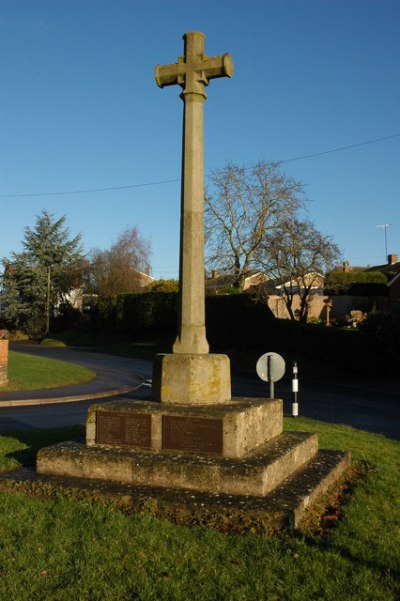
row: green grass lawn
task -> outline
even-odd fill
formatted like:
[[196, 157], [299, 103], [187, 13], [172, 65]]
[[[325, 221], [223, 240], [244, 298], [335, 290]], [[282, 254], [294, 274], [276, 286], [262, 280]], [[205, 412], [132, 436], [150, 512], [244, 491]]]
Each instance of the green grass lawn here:
[[9, 379], [7, 386], [0, 387], [0, 391], [28, 390], [39, 389], [52, 388], [81, 383], [89, 381], [95, 377], [96, 373], [92, 370], [68, 362], [40, 357], [36, 357], [31, 355], [13, 351], [9, 351], [8, 375]]
[[52, 335], [53, 339], [68, 346], [94, 346], [99, 350], [108, 353], [123, 356], [128, 356], [152, 359], [156, 353], [171, 352], [176, 335], [169, 333], [157, 337], [152, 332], [148, 334], [142, 334], [139, 340], [132, 340], [129, 336], [113, 332], [84, 332], [76, 330], [70, 330]]
[[[328, 521], [334, 526], [320, 530], [314, 514], [303, 531], [295, 536], [265, 537], [258, 535], [229, 535], [197, 527], [181, 527], [156, 519], [149, 513], [129, 515], [102, 504], [65, 495], [51, 496], [46, 499], [32, 498], [20, 492], [0, 492], [0, 599], [24, 601], [86, 600], [95, 601], [157, 600], [174, 601], [323, 601], [394, 601], [400, 599], [400, 506], [399, 487], [400, 443], [382, 436], [302, 418], [285, 418], [285, 429], [319, 432], [321, 447], [350, 450], [360, 476], [355, 487], [340, 508], [339, 519]], [[0, 438], [0, 471], [24, 462], [32, 461], [39, 447], [83, 433], [83, 428], [26, 433]]]

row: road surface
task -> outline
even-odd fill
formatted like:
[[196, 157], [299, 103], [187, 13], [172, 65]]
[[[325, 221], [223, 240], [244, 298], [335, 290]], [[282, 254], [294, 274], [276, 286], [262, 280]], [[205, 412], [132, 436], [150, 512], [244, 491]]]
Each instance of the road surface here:
[[[381, 391], [378, 385], [371, 387], [359, 387], [342, 384], [335, 384], [299, 379], [300, 387], [298, 396], [299, 406], [299, 415], [333, 423], [344, 424], [400, 440], [400, 393]], [[113, 356], [79, 349], [60, 349], [31, 347], [29, 352], [58, 358], [78, 363], [96, 370], [100, 374], [97, 383], [92, 383], [92, 388], [103, 387], [106, 391], [110, 389], [110, 397], [100, 399], [105, 403], [116, 395], [111, 393], [120, 387], [125, 389], [124, 396], [135, 398], [149, 398], [151, 390], [147, 381], [151, 376], [151, 361]], [[66, 426], [85, 423], [88, 406], [97, 401], [91, 400], [65, 403], [58, 401], [51, 404], [33, 406], [1, 407], [2, 392], [0, 394], [0, 434], [14, 431]], [[233, 373], [232, 378], [232, 392], [233, 396], [268, 397], [268, 384], [258, 379], [256, 374], [243, 375]], [[275, 397], [284, 399], [284, 411], [286, 415], [291, 415], [291, 383], [288, 379], [275, 383]], [[54, 391], [46, 391], [47, 396], [54, 395]], [[25, 352], [30, 349], [19, 347]]]

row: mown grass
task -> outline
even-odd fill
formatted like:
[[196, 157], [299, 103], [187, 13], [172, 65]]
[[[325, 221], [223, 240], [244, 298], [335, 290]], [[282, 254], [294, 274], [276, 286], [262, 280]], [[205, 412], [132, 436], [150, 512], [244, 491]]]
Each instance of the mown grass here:
[[[294, 419], [286, 418], [284, 428], [319, 432], [321, 447], [351, 450], [357, 468], [363, 473], [351, 495], [340, 509], [341, 517], [330, 530], [318, 530], [316, 516], [311, 513], [302, 534], [268, 538], [257, 535], [227, 535], [201, 528], [178, 527], [145, 514], [127, 515], [108, 506], [64, 495], [46, 500], [28, 497], [21, 493], [0, 493], [0, 599], [36, 600], [145, 601], [159, 600], [172, 601], [304, 601], [314, 600], [367, 601], [394, 601], [400, 598], [400, 500], [398, 494], [400, 442], [343, 426], [330, 425], [302, 418]], [[80, 428], [73, 430], [48, 431], [0, 437], [0, 470], [22, 461], [31, 461], [38, 447], [51, 441], [64, 439], [83, 432]]]
[[165, 333], [164, 336], [155, 336], [152, 332], [148, 334], [143, 333], [139, 340], [132, 340], [130, 336], [119, 333], [111, 332], [88, 332], [76, 330], [69, 330], [52, 335], [53, 339], [58, 341], [68, 346], [86, 346], [91, 347], [95, 346], [99, 350], [112, 354], [123, 356], [127, 356], [152, 359], [156, 353], [171, 352], [175, 334]]
[[63, 361], [34, 356], [14, 351], [9, 351], [8, 375], [9, 381], [7, 385], [0, 388], [0, 392], [5, 391], [24, 390], [43, 389], [59, 387], [81, 383], [89, 381], [94, 378], [96, 374], [94, 371], [75, 364]]

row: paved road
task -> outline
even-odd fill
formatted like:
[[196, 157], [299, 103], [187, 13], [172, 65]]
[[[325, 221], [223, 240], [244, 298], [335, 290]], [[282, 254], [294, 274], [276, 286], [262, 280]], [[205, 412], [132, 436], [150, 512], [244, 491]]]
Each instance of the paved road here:
[[[341, 384], [336, 384], [307, 380], [300, 380], [300, 388], [298, 396], [299, 406], [299, 415], [333, 423], [344, 424], [400, 440], [400, 393], [380, 391], [378, 385], [371, 387], [360, 387]], [[268, 385], [261, 382], [254, 377], [241, 377], [233, 377], [233, 393], [239, 396], [243, 395], [252, 396], [263, 396]], [[284, 400], [284, 411], [286, 415], [291, 415], [291, 382], [284, 380], [275, 384], [275, 396]]]
[[[334, 423], [342, 423], [400, 440], [400, 393], [379, 391], [379, 386], [362, 388], [343, 385], [300, 380], [299, 403], [299, 415]], [[151, 361], [118, 357], [75, 349], [57, 349], [37, 347], [21, 348], [22, 350], [75, 362], [95, 369], [100, 375], [90, 386], [89, 396], [100, 389], [108, 395], [102, 402], [109, 400], [121, 390], [123, 395], [138, 398], [149, 398], [150, 389], [145, 380], [151, 377]], [[57, 402], [40, 406], [0, 407], [0, 433], [35, 428], [58, 427], [85, 422], [87, 410], [94, 400], [64, 403]], [[232, 374], [232, 391], [235, 396], [261, 397], [268, 396], [268, 385], [260, 381], [256, 375], [244, 375]], [[284, 414], [291, 414], [291, 382], [283, 380], [275, 384], [275, 396], [284, 400]], [[64, 396], [71, 396], [71, 389], [62, 389], [57, 391], [46, 391], [42, 396], [47, 395], [48, 399], [63, 392]], [[0, 406], [5, 394], [0, 392]], [[75, 393], [79, 393], [79, 387], [73, 387]]]
[[23, 400], [27, 403], [31, 397], [34, 401], [39, 396], [44, 400], [68, 397], [89, 397], [94, 398], [108, 394], [127, 392], [137, 387], [143, 380], [151, 376], [151, 367], [150, 362], [137, 359], [122, 357], [117, 357], [79, 348], [53, 347], [43, 347], [31, 344], [20, 344], [10, 347], [14, 350], [38, 356], [58, 359], [81, 365], [96, 371], [98, 377], [87, 383], [68, 387], [36, 391], [0, 392], [0, 399], [4, 404], [18, 400]]

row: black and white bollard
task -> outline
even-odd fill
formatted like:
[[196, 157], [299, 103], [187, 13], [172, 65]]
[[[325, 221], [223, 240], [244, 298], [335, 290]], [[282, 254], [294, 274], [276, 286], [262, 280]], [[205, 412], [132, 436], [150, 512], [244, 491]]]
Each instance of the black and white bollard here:
[[292, 416], [297, 418], [298, 414], [298, 392], [299, 388], [298, 373], [298, 369], [297, 362], [294, 362], [292, 368], [292, 373], [293, 377], [292, 380]]

